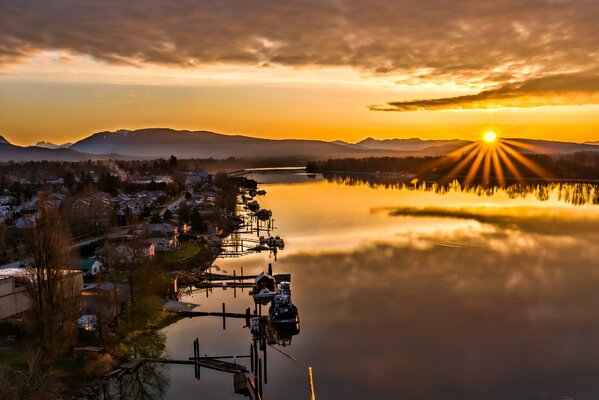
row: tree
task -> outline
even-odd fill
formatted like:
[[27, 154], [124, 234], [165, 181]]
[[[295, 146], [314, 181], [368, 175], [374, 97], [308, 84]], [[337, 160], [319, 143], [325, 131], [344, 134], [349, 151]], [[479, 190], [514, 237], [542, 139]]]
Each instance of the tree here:
[[177, 158], [173, 155], [171, 155], [169, 161], [169, 166], [172, 169], [176, 168], [178, 164], [178, 162]]
[[75, 342], [77, 330], [76, 321], [78, 314], [78, 300], [77, 275], [67, 270], [75, 263], [71, 253], [71, 241], [69, 233], [56, 210], [40, 208], [35, 226], [25, 236], [25, 263], [27, 274], [27, 291], [31, 302], [30, 323], [41, 354], [45, 369], [49, 369], [54, 361], [68, 349]]
[[186, 223], [190, 222], [191, 216], [191, 211], [189, 207], [186, 203], [182, 202], [180, 206], [178, 212], [178, 214], [180, 222]]
[[194, 207], [191, 216], [191, 222], [192, 228], [194, 231], [201, 232], [205, 232], [206, 230], [206, 224], [204, 220], [199, 212], [197, 208]]
[[70, 190], [73, 186], [75, 183], [75, 177], [72, 171], [69, 171], [65, 174], [64, 179], [64, 186]]

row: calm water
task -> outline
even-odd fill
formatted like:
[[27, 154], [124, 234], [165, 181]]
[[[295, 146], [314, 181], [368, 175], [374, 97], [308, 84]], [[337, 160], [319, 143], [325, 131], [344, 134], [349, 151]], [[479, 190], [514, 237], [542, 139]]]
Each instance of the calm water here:
[[[268, 356], [268, 383], [265, 387], [265, 399], [309, 399], [306, 365], [313, 366], [317, 399], [599, 399], [599, 209], [593, 205], [571, 205], [556, 187], [542, 194], [498, 192], [483, 194], [395, 187], [389, 188], [324, 180], [292, 172], [281, 174], [254, 174], [268, 194], [258, 199], [262, 206], [271, 209], [286, 246], [275, 262], [265, 254], [217, 262], [218, 267], [231, 273], [242, 265], [246, 273], [260, 272], [272, 261], [275, 273], [291, 272], [294, 303], [300, 308], [301, 331], [284, 350], [298, 359], [297, 363], [270, 349]], [[251, 337], [243, 321], [229, 321], [224, 332], [220, 318], [186, 319], [165, 329], [167, 354], [173, 358], [188, 358], [192, 352], [192, 340], [198, 336], [203, 355], [248, 354]], [[194, 379], [192, 366], [173, 366], [154, 372], [164, 379], [160, 390], [166, 399], [234, 399], [231, 375], [203, 370], [200, 382]], [[227, 311], [242, 312], [252, 303], [246, 291], [233, 298], [233, 290], [218, 290], [206, 297], [206, 292], [195, 293], [185, 300], [200, 304], [202, 309], [219, 311], [221, 302], [227, 302]]]

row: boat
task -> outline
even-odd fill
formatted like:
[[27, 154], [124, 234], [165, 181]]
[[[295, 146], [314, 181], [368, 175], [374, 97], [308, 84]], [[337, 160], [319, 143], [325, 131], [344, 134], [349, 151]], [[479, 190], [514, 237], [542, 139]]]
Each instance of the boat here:
[[289, 295], [281, 292], [277, 294], [273, 297], [273, 302], [269, 310], [269, 316], [272, 324], [278, 328], [290, 328], [299, 327], [299, 314], [296, 306], [291, 301], [290, 292], [289, 290]]
[[275, 236], [274, 241], [275, 245], [280, 249], [283, 250], [285, 245], [284, 242], [284, 240], [279, 236]]
[[276, 248], [283, 249], [284, 247], [284, 241], [278, 236], [273, 237], [269, 236], [269, 237], [260, 236], [259, 238], [259, 242], [261, 246], [267, 246], [272, 249]]
[[279, 291], [281, 295], [288, 296], [290, 301], [291, 295], [291, 289], [290, 282], [286, 281], [282, 281], [279, 287]]
[[266, 303], [272, 300], [278, 293], [276, 284], [276, 280], [270, 273], [263, 272], [257, 276], [255, 281], [256, 283], [254, 289], [250, 293], [253, 297], [256, 302]]
[[255, 213], [258, 219], [263, 221], [267, 221], [272, 217], [272, 213], [271, 210], [263, 209], [261, 209]]
[[260, 206], [258, 202], [254, 200], [247, 203], [247, 207], [250, 211], [257, 212], [260, 208]]

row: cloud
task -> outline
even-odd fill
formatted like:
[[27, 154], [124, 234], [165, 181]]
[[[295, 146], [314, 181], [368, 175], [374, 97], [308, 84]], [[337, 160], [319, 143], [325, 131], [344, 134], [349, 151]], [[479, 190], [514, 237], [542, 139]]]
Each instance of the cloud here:
[[497, 88], [480, 92], [476, 94], [451, 97], [416, 100], [408, 101], [390, 102], [385, 105], [378, 105], [370, 106], [370, 110], [381, 111], [407, 111], [430, 110], [463, 109], [482, 109], [502, 107], [527, 107], [565, 105], [599, 104], [599, 73], [596, 70], [578, 73], [552, 75], [520, 82], [503, 84]]
[[364, 0], [263, 0], [256, 2], [241, 0], [133, 0], [129, 1], [103, 0], [76, 1], [72, 0], [5, 0], [0, 3], [0, 63], [10, 63], [44, 50], [57, 50], [90, 56], [108, 63], [143, 65], [150, 63], [190, 67], [212, 64], [310, 66], [345, 66], [376, 74], [406, 74], [411, 79], [438, 79], [464, 83], [483, 82], [503, 83], [514, 78], [521, 79], [560, 71], [589, 69], [597, 66], [599, 2], [591, 0], [460, 0], [448, 5], [446, 0], [404, 0], [395, 2]]
[[590, 215], [583, 209], [574, 208], [570, 209], [544, 207], [538, 208], [522, 206], [518, 207], [490, 207], [480, 206], [458, 207], [405, 207], [397, 207], [389, 209], [390, 215], [401, 216], [447, 218], [473, 220], [478, 222], [495, 226], [502, 229], [515, 229], [523, 232], [558, 236], [568, 232], [575, 232], [591, 234], [596, 233], [596, 228], [599, 218], [595, 215]]

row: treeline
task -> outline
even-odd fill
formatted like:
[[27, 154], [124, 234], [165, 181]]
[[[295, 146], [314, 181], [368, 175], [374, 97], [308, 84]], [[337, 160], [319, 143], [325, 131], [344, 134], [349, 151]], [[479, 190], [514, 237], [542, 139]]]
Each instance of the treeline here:
[[307, 172], [313, 173], [319, 172], [398, 172], [419, 173], [422, 168], [425, 164], [441, 160], [442, 156], [434, 157], [378, 157], [332, 159], [320, 161], [309, 161], [306, 166]]
[[172, 175], [178, 172], [186, 172], [204, 170], [210, 173], [215, 173], [221, 171], [225, 172], [238, 169], [251, 168], [260, 168], [286, 166], [298, 166], [305, 165], [309, 160], [305, 158], [283, 158], [247, 159], [231, 157], [226, 159], [180, 159], [172, 156], [168, 159], [138, 160], [103, 160], [74, 162], [60, 161], [0, 162], [0, 183], [5, 189], [10, 183], [10, 177], [24, 180], [34, 183], [42, 183], [53, 180], [64, 178], [68, 172], [77, 177], [87, 173], [98, 176], [104, 173], [112, 173], [123, 172], [130, 176]]
[[[380, 157], [333, 159], [322, 161], [308, 161], [306, 168], [308, 172], [343, 172], [350, 173], [403, 172], [415, 174], [424, 179], [434, 179], [440, 177], [462, 179], [468, 172], [476, 161], [477, 156], [468, 158], [468, 153], [458, 157], [441, 156], [435, 157]], [[515, 169], [521, 178], [538, 178], [568, 180], [599, 180], [599, 152], [580, 152], [570, 154], [548, 155], [531, 154], [522, 155], [524, 162], [510, 156], [511, 168], [506, 161], [500, 160], [501, 171], [505, 179], [513, 179], [518, 178], [514, 170]], [[498, 174], [492, 161], [488, 178], [496, 179]], [[476, 167], [476, 176], [481, 177], [484, 173], [484, 161]], [[462, 163], [462, 167], [456, 173], [456, 167]]]

